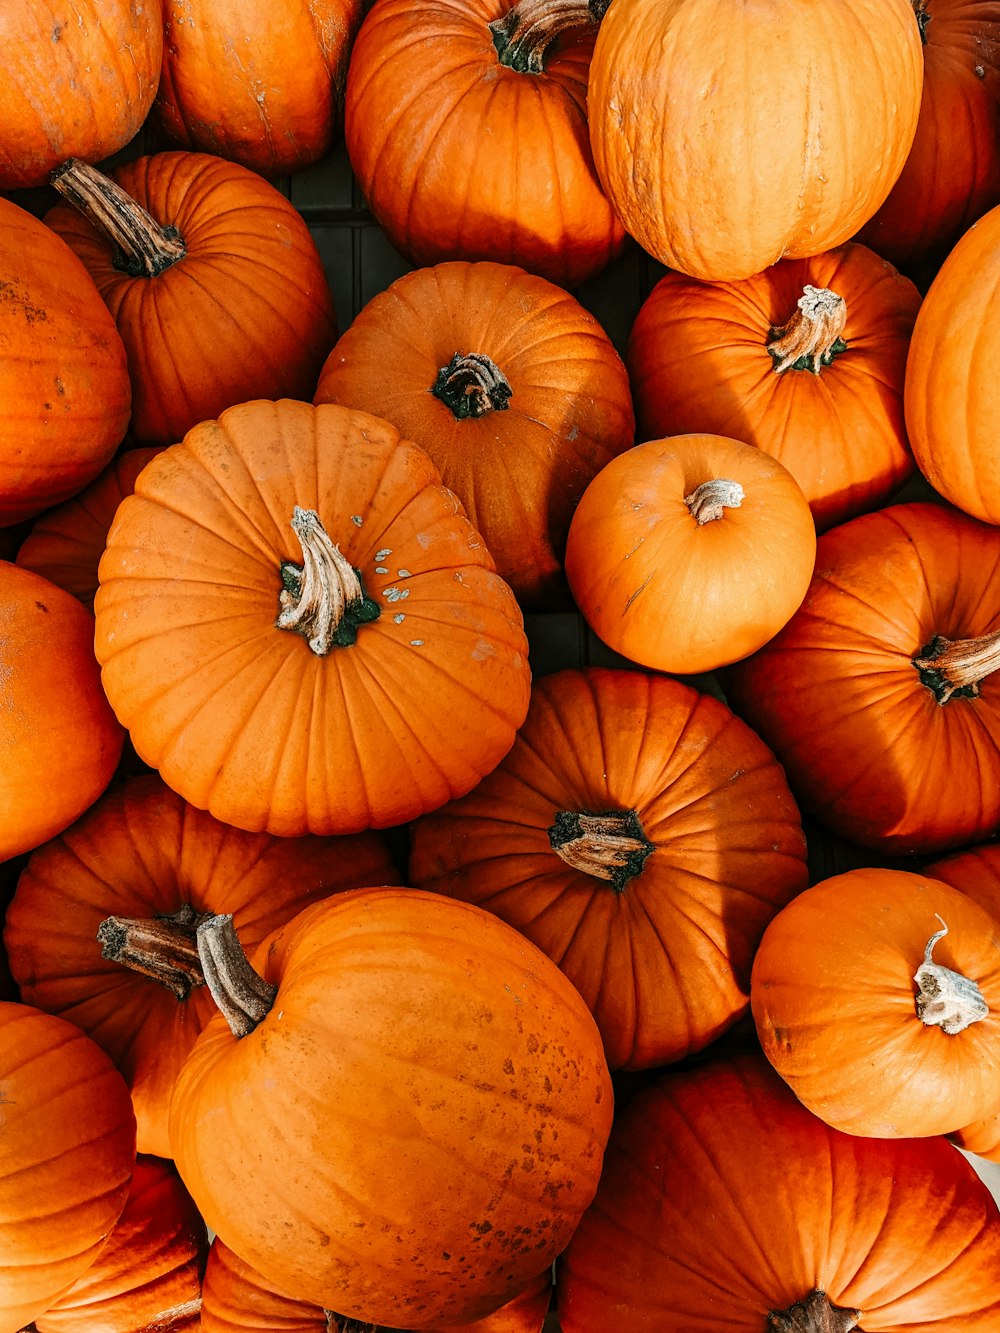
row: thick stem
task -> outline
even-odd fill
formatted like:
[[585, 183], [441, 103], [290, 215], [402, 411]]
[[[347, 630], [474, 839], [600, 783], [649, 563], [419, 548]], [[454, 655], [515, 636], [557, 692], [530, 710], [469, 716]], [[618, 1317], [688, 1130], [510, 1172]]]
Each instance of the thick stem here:
[[303, 509], [295, 505], [291, 525], [299, 540], [303, 555], [303, 565], [283, 561], [281, 568], [282, 588], [279, 597], [279, 613], [275, 622], [277, 628], [296, 632], [303, 636], [314, 653], [323, 657], [336, 646], [348, 646], [356, 641], [359, 626], [379, 618], [379, 605], [367, 596], [359, 571], [352, 567], [328, 535], [316, 511]]
[[953, 697], [972, 698], [978, 697], [982, 680], [1000, 667], [1000, 630], [987, 635], [967, 640], [951, 640], [939, 635], [935, 636], [912, 661], [922, 683], [933, 692], [938, 703], [943, 705]]
[[598, 813], [558, 811], [548, 833], [550, 846], [565, 863], [574, 869], [610, 883], [615, 892], [624, 892], [627, 883], [642, 871], [646, 859], [656, 848], [646, 837], [638, 814], [633, 810], [615, 810]]
[[933, 949], [938, 940], [948, 933], [948, 927], [941, 917], [937, 916], [943, 928], [931, 936], [925, 948], [924, 959], [913, 978], [919, 988], [914, 1002], [917, 1015], [925, 1025], [938, 1026], [947, 1034], [956, 1034], [988, 1015], [989, 1008], [976, 982], [954, 971], [932, 961]]
[[226, 1019], [234, 1036], [238, 1039], [249, 1035], [271, 1010], [278, 988], [267, 982], [254, 971], [237, 937], [231, 914], [207, 917], [199, 925], [197, 931], [197, 945], [205, 981], [217, 1006]]
[[155, 277], [186, 256], [184, 241], [175, 227], [160, 224], [112, 180], [88, 164], [72, 158], [53, 171], [50, 182], [64, 198], [86, 216], [113, 248], [115, 267], [134, 277]]
[[102, 945], [102, 956], [158, 981], [173, 993], [179, 1002], [185, 1000], [192, 989], [205, 984], [196, 942], [196, 928], [204, 916], [197, 913], [186, 903], [173, 915], [147, 919], [134, 919], [111, 916], [103, 921], [97, 930], [97, 939]]
[[774, 372], [780, 374], [790, 369], [807, 370], [817, 374], [848, 346], [842, 336], [845, 327], [847, 310], [845, 300], [830, 289], [819, 289], [807, 284], [797, 303], [797, 310], [782, 328], [772, 328], [766, 347], [775, 362]]
[[473, 353], [456, 353], [448, 365], [440, 369], [430, 392], [449, 407], [456, 419], [477, 418], [494, 411], [507, 410], [513, 390], [502, 372], [490, 358], [483, 354]]
[[723, 518], [724, 508], [739, 508], [745, 496], [744, 490], [738, 482], [722, 479], [714, 479], [701, 484], [689, 495], [683, 499], [699, 525]]
[[766, 1333], [849, 1333], [857, 1327], [862, 1313], [856, 1309], [834, 1306], [824, 1292], [817, 1289], [803, 1300], [781, 1311], [772, 1311], [767, 1316]]
[[510, 11], [488, 24], [500, 63], [519, 73], [542, 74], [546, 54], [554, 41], [564, 32], [598, 27], [611, 0], [520, 0]]

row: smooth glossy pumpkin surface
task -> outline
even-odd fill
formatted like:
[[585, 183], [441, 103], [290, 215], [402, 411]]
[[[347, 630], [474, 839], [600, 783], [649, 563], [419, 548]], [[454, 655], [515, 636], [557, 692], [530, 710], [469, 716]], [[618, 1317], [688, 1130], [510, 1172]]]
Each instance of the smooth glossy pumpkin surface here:
[[339, 340], [321, 372], [315, 402], [337, 402], [384, 417], [431, 455], [446, 485], [456, 492], [507, 582], [524, 605], [540, 604], [563, 588], [562, 561], [571, 514], [587, 484], [607, 461], [633, 444], [634, 422], [628, 378], [620, 357], [597, 320], [569, 294], [544, 279], [510, 265], [453, 262], [410, 272], [370, 301]]
[[94, 1263], [124, 1207], [135, 1162], [135, 1122], [126, 1084], [107, 1056], [88, 1037], [70, 1023], [24, 1004], [0, 1001], [0, 1273], [0, 1331], [14, 1333], [42, 1312]]
[[170, 1129], [178, 1167], [208, 1223], [230, 1248], [277, 1287], [347, 1317], [397, 1328], [424, 1329], [481, 1318], [512, 1299], [563, 1249], [596, 1188], [611, 1118], [611, 1087], [597, 1029], [577, 992], [550, 960], [510, 927], [473, 906], [415, 890], [386, 888], [349, 892], [308, 908], [261, 945], [251, 962], [266, 986], [276, 987], [264, 1017], [238, 1040], [220, 1014], [203, 1032], [174, 1089]]
[[[1000, 1258], [1000, 1217], [995, 1201], [966, 1160], [946, 1140], [866, 1140], [834, 1131], [804, 1109], [758, 1055], [664, 1075], [655, 1086], [638, 1094], [616, 1121], [597, 1195], [558, 1266], [558, 1306], [562, 1333], [593, 1333], [596, 1329], [647, 1328], [663, 1333], [845, 1333], [853, 1329], [882, 1333], [993, 1333], [1000, 1315], [996, 1273]], [[819, 1290], [836, 1308], [855, 1311], [825, 1323], [790, 1310]]]
[[751, 957], [767, 922], [806, 883], [805, 842], [794, 801], [770, 751], [718, 700], [671, 679], [635, 672], [595, 668], [557, 672], [535, 681], [529, 713], [508, 756], [469, 795], [414, 823], [409, 878], [418, 886], [473, 902], [503, 918], [544, 950], [567, 974], [595, 1014], [611, 1068], [644, 1068], [676, 1060], [708, 1044], [747, 1011]]

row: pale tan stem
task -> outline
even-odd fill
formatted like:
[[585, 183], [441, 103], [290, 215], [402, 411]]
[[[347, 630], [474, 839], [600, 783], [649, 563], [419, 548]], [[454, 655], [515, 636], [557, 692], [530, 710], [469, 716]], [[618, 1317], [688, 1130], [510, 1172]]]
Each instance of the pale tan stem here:
[[186, 256], [185, 244], [175, 227], [159, 223], [111, 179], [83, 161], [70, 158], [53, 172], [50, 179], [55, 189], [86, 217], [115, 250], [117, 266], [133, 276], [155, 277]]
[[354, 643], [358, 624], [378, 617], [378, 607], [366, 597], [359, 573], [353, 568], [328, 535], [317, 513], [295, 505], [291, 525], [299, 540], [303, 556], [302, 566], [286, 562], [282, 567], [283, 588], [279, 595], [279, 611], [275, 624], [278, 629], [293, 631], [303, 636], [314, 653], [324, 657], [334, 646]]
[[745, 497], [745, 492], [738, 482], [722, 479], [714, 479], [701, 484], [689, 495], [683, 499], [699, 525], [722, 519], [725, 508], [739, 508]]
[[815, 1290], [808, 1297], [784, 1310], [770, 1312], [767, 1317], [766, 1333], [848, 1333], [857, 1328], [861, 1315], [861, 1311], [851, 1308], [835, 1306], [823, 1291]]
[[942, 636], [936, 636], [917, 658], [913, 658], [913, 664], [921, 674], [924, 683], [933, 689], [939, 703], [944, 704], [959, 690], [967, 697], [977, 697], [982, 680], [1000, 667], [1000, 630], [990, 634], [966, 640], [950, 640]]
[[229, 1025], [233, 1035], [239, 1039], [249, 1035], [271, 1010], [278, 988], [267, 982], [254, 971], [237, 937], [231, 914], [211, 916], [200, 923], [197, 932], [197, 944], [205, 981], [217, 1006]]
[[935, 943], [948, 933], [948, 927], [941, 917], [935, 913], [943, 928], [931, 936], [925, 948], [924, 959], [913, 978], [918, 988], [915, 1003], [917, 1015], [926, 1026], [938, 1026], [949, 1035], [957, 1034], [988, 1015], [989, 1008], [976, 982], [959, 973], [933, 962], [932, 955]]
[[844, 299], [829, 289], [806, 285], [797, 303], [797, 310], [785, 326], [774, 330], [767, 344], [767, 349], [775, 361], [774, 372], [780, 375], [801, 360], [816, 374], [832, 360], [846, 325], [847, 308]]

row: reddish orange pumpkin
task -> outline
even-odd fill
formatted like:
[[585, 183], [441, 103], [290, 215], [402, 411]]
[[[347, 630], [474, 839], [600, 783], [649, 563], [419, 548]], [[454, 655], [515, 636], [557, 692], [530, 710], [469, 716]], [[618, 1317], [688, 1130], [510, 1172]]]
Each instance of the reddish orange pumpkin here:
[[420, 887], [461, 898], [493, 912], [528, 937], [563, 969], [594, 1013], [611, 1068], [640, 1069], [666, 1063], [704, 1047], [748, 1011], [750, 966], [755, 948], [770, 917], [807, 883], [804, 838], [795, 805], [778, 764], [755, 735], [720, 702], [667, 677], [596, 668], [564, 671], [536, 680], [528, 716], [510, 753], [469, 795], [414, 823], [409, 878]]
[[432, 0], [416, 9], [406, 0], [383, 0], [366, 15], [352, 51], [346, 90], [345, 133], [351, 165], [373, 213], [395, 247], [416, 266], [456, 259], [499, 261], [519, 265], [564, 286], [574, 286], [606, 266], [622, 250], [627, 237], [598, 183], [587, 138], [587, 91], [596, 15], [603, 10], [579, 0]]
[[173, 1154], [167, 1131], [168, 1102], [175, 1080], [200, 1031], [215, 1011], [194, 947], [195, 928], [201, 916], [228, 912], [248, 950], [311, 901], [362, 884], [399, 882], [383, 841], [369, 833], [346, 838], [283, 839], [236, 830], [189, 806], [154, 775], [133, 778], [112, 790], [69, 830], [33, 853], [22, 873], [8, 911], [4, 937], [12, 971], [27, 1002], [68, 1019], [88, 1033], [114, 1060], [129, 1084], [137, 1117], [139, 1151], [170, 1158]]
[[0, 1140], [0, 1330], [13, 1333], [37, 1317], [96, 1261], [124, 1207], [135, 1163], [135, 1122], [126, 1084], [103, 1051], [71, 1023], [23, 1004], [0, 1001], [0, 1108], [3, 1130]]
[[559, 1325], [564, 1333], [643, 1328], [663, 1333], [765, 1333], [974, 1333], [993, 1333], [1000, 1319], [1000, 1215], [991, 1195], [962, 1155], [943, 1139], [912, 1140], [862, 1139], [832, 1130], [802, 1107], [758, 1054], [666, 1074], [616, 1117], [599, 1190], [557, 1268]]
[[207, 154], [171, 151], [143, 157], [115, 169], [108, 178], [76, 162], [64, 165], [53, 182], [70, 202], [49, 210], [44, 221], [80, 256], [114, 318], [127, 350], [133, 393], [131, 429], [138, 444], [165, 445], [179, 441], [190, 427], [237, 403], [256, 398], [308, 398], [337, 334], [332, 296], [316, 245], [302, 217], [278, 190], [251, 170]]
[[626, 353], [642, 440], [699, 431], [731, 436], [760, 448], [782, 462], [802, 488], [820, 530], [885, 503], [915, 471], [903, 424], [903, 381], [909, 340], [921, 299], [915, 285], [862, 245], [848, 244], [808, 259], [782, 261], [741, 282], [703, 283], [671, 271], [659, 281], [636, 315]]
[[522, 605], [543, 605], [565, 587], [561, 564], [571, 515], [586, 485], [607, 461], [633, 444], [634, 422], [628, 377], [621, 360], [600, 324], [572, 297], [546, 280], [509, 265], [453, 262], [409, 272], [369, 302], [339, 340], [321, 372], [315, 402], [336, 402], [383, 416], [430, 454], [448, 487], [455, 491]]

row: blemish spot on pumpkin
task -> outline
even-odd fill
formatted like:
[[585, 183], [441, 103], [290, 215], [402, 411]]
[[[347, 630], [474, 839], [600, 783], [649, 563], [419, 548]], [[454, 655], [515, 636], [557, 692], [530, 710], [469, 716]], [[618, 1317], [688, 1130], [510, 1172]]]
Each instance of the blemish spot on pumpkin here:
[[407, 598], [409, 595], [409, 590], [392, 586], [382, 591], [386, 601], [393, 602]]
[[49, 610], [47, 606], [43, 603], [36, 600], [35, 605], [38, 609], [44, 613], [48, 614]]
[[401, 624], [405, 619], [405, 613], [401, 612], [397, 612], [393, 617], [393, 622], [397, 624]]
[[351, 520], [357, 527], [361, 527], [363, 523], [363, 516], [355, 514], [351, 516]]
[[389, 571], [388, 567], [380, 565], [375, 567], [375, 573], [381, 575], [387, 575]]
[[419, 639], [415, 639], [410, 641], [411, 646], [423, 646], [425, 640]]
[[505, 1074], [512, 1076], [515, 1074], [515, 1068], [512, 1060], [508, 1057], [503, 1061], [502, 1069]]
[[374, 559], [379, 563], [384, 562], [392, 552], [392, 548], [383, 548], [375, 553]]
[[57, 23], [52, 28], [51, 38], [54, 43], [58, 43], [61, 39], [63, 28], [61, 24]]

